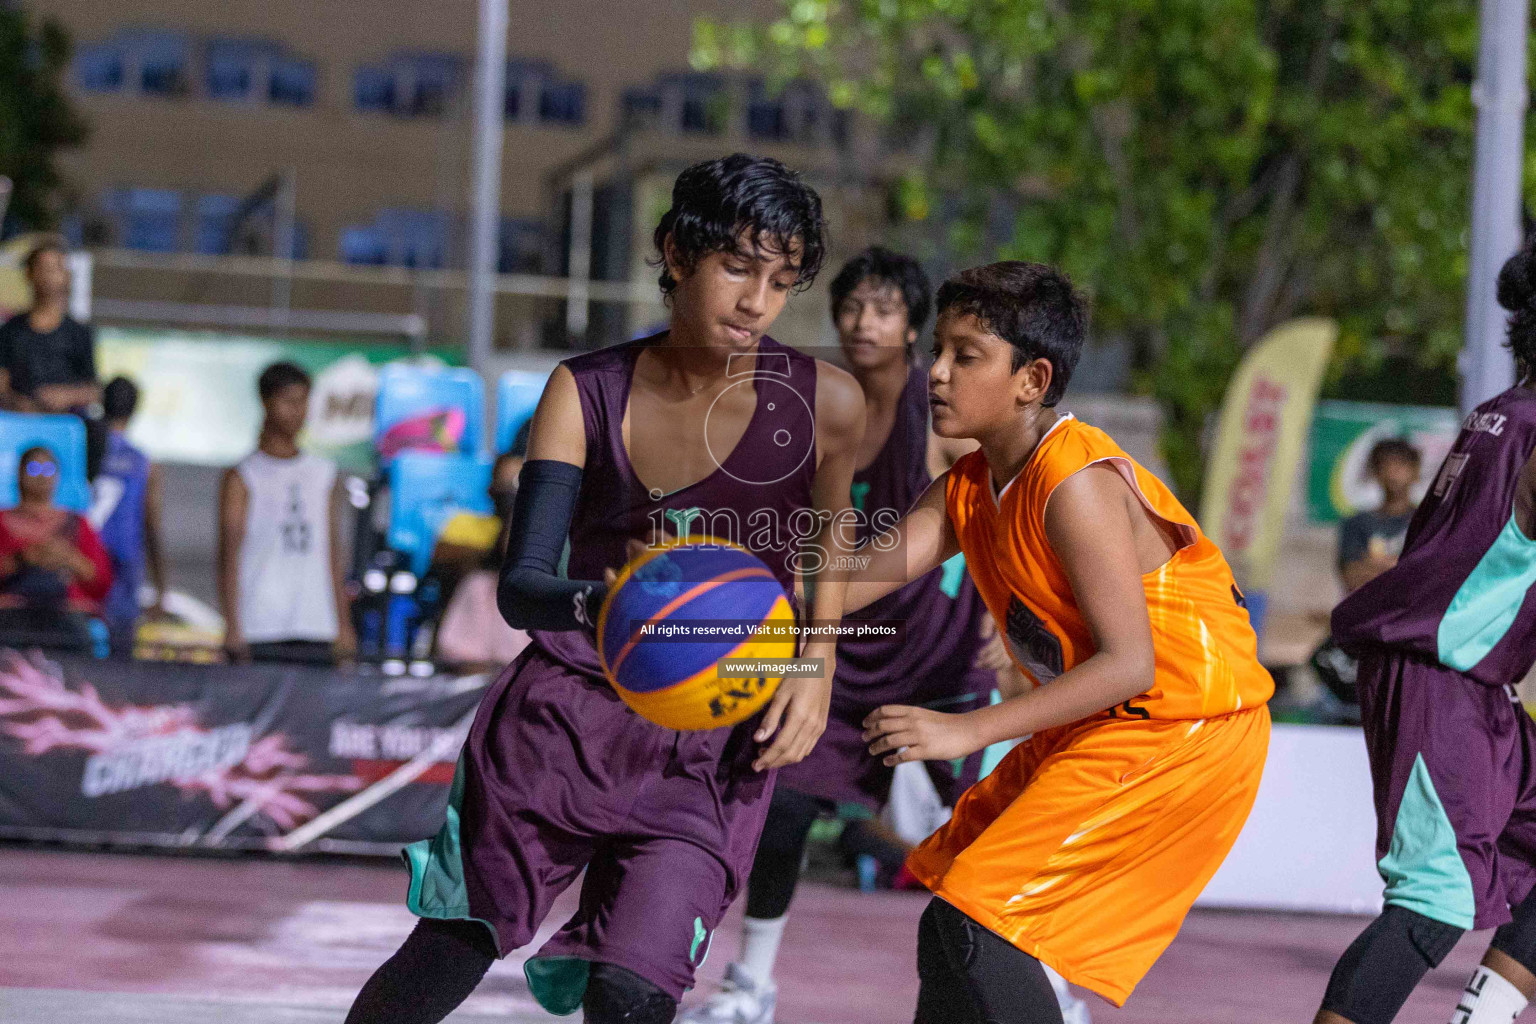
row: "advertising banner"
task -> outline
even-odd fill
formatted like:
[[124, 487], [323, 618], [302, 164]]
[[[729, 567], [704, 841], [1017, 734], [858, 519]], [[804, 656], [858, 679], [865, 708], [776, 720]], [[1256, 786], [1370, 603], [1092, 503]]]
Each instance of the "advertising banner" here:
[[291, 666], [204, 666], [44, 657], [0, 649], [0, 836], [129, 845], [396, 854], [402, 844], [433, 835], [441, 823], [457, 757], [488, 676], [394, 679]]
[[[303, 446], [355, 472], [368, 473], [374, 466], [374, 417], [381, 367], [411, 355], [407, 346], [382, 344], [337, 344], [195, 331], [101, 327], [97, 329], [97, 369], [102, 381], [121, 374], [130, 378], [141, 388], [139, 409], [129, 428], [129, 438], [154, 460], [207, 465], [232, 465], [253, 449], [263, 416], [255, 384], [264, 367], [281, 360], [292, 361], [310, 373], [314, 380]], [[425, 358], [431, 365], [444, 365], [441, 354]]]
[[1316, 523], [1332, 523], [1359, 510], [1376, 508], [1383, 499], [1379, 487], [1369, 475], [1367, 463], [1371, 448], [1385, 438], [1402, 438], [1417, 447], [1423, 456], [1421, 481], [1413, 497], [1420, 500], [1429, 481], [1455, 441], [1461, 424], [1456, 408], [1387, 405], [1334, 401], [1320, 402], [1313, 422], [1307, 490], [1308, 519]]
[[1307, 319], [1289, 322], [1271, 331], [1247, 353], [1229, 387], [1222, 408], [1216, 442], [1208, 464], [1200, 521], [1203, 530], [1220, 546], [1232, 565], [1240, 586], [1262, 591], [1268, 588], [1279, 549], [1284, 520], [1324, 370], [1337, 335], [1337, 326], [1329, 320]]

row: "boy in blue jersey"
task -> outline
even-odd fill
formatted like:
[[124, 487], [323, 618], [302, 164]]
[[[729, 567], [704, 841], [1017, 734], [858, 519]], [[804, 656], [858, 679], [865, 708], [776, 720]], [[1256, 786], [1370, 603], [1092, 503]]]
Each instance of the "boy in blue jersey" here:
[[131, 653], [135, 627], [140, 614], [139, 591], [147, 575], [155, 590], [155, 611], [163, 613], [166, 578], [160, 527], [160, 471], [126, 436], [128, 425], [137, 408], [139, 390], [129, 378], [119, 376], [105, 385], [102, 398], [107, 435], [105, 452], [98, 474], [92, 482], [93, 499], [88, 519], [99, 533], [113, 565], [113, 583], [102, 608], [115, 654]]

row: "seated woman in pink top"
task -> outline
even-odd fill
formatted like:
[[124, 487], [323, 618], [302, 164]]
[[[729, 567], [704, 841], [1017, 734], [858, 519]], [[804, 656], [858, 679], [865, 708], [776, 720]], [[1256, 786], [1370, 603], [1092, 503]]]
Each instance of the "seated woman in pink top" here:
[[99, 612], [112, 581], [110, 561], [99, 537], [83, 516], [53, 504], [60, 469], [56, 456], [47, 448], [35, 447], [22, 454], [18, 475], [19, 504], [0, 512], [0, 643], [87, 649], [91, 644], [86, 620]]

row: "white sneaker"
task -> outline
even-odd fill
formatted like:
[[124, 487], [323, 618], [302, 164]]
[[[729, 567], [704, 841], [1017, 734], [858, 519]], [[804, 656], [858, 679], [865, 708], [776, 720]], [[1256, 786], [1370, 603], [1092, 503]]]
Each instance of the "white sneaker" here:
[[678, 1020], [678, 1024], [774, 1024], [776, 1000], [776, 986], [771, 984], [759, 986], [741, 965], [733, 963], [727, 966], [726, 975], [722, 988], [702, 1005], [687, 1011]]

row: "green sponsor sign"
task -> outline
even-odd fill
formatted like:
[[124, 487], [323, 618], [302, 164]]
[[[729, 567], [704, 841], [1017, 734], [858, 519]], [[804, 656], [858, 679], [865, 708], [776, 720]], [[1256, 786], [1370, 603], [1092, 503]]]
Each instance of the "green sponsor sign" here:
[[1375, 507], [1382, 500], [1379, 488], [1369, 476], [1367, 462], [1370, 450], [1380, 440], [1393, 437], [1405, 438], [1423, 453], [1423, 471], [1417, 495], [1422, 496], [1423, 490], [1457, 437], [1460, 421], [1456, 410], [1447, 408], [1326, 401], [1319, 403], [1312, 424], [1307, 496], [1309, 518], [1316, 523], [1332, 523], [1358, 510]]
[[[365, 473], [373, 470], [372, 428], [379, 369], [383, 364], [411, 356], [407, 346], [383, 344], [353, 345], [208, 332], [101, 327], [97, 331], [97, 365], [102, 381], [123, 374], [141, 387], [139, 409], [129, 429], [129, 438], [156, 461], [230, 466], [252, 451], [263, 418], [255, 381], [265, 367], [282, 359], [305, 368], [315, 379], [303, 443], [307, 449], [335, 460], [345, 469]], [[425, 357], [440, 362], [458, 362], [458, 355], [438, 352]]]

